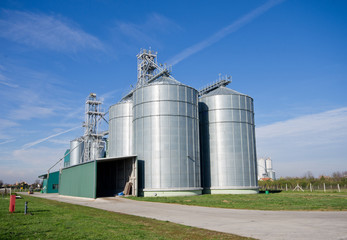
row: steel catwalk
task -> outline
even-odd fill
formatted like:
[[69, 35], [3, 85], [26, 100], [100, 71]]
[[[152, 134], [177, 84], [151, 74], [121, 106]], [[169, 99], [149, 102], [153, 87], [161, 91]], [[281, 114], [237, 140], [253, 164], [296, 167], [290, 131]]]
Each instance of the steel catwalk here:
[[82, 162], [83, 162], [83, 155], [84, 147], [84, 143], [82, 139], [77, 139], [70, 141], [70, 166], [76, 165]]
[[201, 97], [199, 101], [201, 152], [203, 179], [203, 185], [205, 192], [216, 193], [258, 193], [256, 152], [255, 139], [255, 132], [253, 102], [252, 98], [225, 87], [221, 87]]
[[198, 92], [194, 89], [165, 77], [161, 77], [159, 81], [143, 86], [135, 90], [133, 96], [134, 103], [133, 108], [134, 152], [138, 157], [139, 162], [144, 161], [144, 195], [150, 196], [165, 195], [180, 195], [201, 194], [200, 171], [199, 137], [198, 122]]
[[114, 105], [109, 108], [109, 122], [108, 155], [109, 157], [113, 157], [130, 156], [133, 154], [132, 139], [132, 132], [133, 124], [132, 126], [133, 116], [132, 110], [133, 104], [132, 100], [125, 102], [120, 102]]

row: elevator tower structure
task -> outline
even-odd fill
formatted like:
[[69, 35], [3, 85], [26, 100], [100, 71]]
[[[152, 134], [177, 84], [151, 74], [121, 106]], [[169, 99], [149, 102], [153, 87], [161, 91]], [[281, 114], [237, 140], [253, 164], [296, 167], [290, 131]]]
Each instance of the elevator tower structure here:
[[98, 100], [95, 93], [91, 93], [86, 99], [85, 108], [85, 119], [84, 126], [85, 130], [83, 138], [84, 140], [84, 151], [83, 162], [85, 162], [99, 158], [103, 157], [105, 149], [105, 142], [103, 138], [106, 133], [99, 133], [98, 129], [100, 122], [100, 120], [104, 118], [105, 113], [101, 110], [101, 106], [102, 102]]

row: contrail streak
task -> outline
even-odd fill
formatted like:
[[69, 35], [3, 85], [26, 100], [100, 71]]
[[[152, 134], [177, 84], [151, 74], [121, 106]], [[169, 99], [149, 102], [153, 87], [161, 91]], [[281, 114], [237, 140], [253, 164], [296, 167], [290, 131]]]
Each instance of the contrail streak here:
[[3, 142], [0, 142], [0, 145], [13, 142], [16, 140], [14, 139], [9, 139], [11, 140], [7, 140]]
[[63, 134], [74, 130], [78, 128], [80, 128], [80, 126], [76, 127], [75, 127], [55, 134], [42, 139], [40, 139], [36, 141], [23, 145], [22, 149], [26, 149], [36, 145], [40, 143], [45, 142], [47, 140]]
[[227, 35], [236, 31], [257, 17], [261, 15], [273, 7], [281, 3], [286, 0], [271, 0], [238, 19], [236, 21], [222, 29], [206, 39], [192, 46], [187, 48], [167, 61], [169, 65], [174, 65], [180, 62], [186, 58], [196, 53], [217, 42], [223, 38]]

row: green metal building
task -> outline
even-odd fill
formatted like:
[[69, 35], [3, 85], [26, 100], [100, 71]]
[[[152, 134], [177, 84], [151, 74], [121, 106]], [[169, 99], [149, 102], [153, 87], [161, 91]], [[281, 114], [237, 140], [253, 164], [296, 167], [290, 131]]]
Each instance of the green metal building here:
[[55, 171], [57, 172], [51, 172], [53, 173], [45, 174], [38, 177], [43, 179], [43, 188], [42, 192], [45, 193], [58, 193], [59, 191], [59, 178], [60, 176], [59, 171]]
[[65, 151], [64, 158], [64, 167], [66, 167], [70, 166], [70, 149], [68, 149]]
[[[137, 196], [138, 194], [138, 175], [137, 156], [126, 156], [128, 157], [110, 158], [103, 158], [86, 162], [63, 168], [59, 171], [49, 174], [49, 178], [46, 174], [41, 176], [44, 180], [44, 186], [47, 186], [44, 193], [59, 193], [59, 195], [92, 198], [114, 196], [124, 190], [125, 186], [128, 182], [132, 184], [130, 195]], [[57, 188], [53, 188], [53, 184], [59, 184], [59, 192]]]

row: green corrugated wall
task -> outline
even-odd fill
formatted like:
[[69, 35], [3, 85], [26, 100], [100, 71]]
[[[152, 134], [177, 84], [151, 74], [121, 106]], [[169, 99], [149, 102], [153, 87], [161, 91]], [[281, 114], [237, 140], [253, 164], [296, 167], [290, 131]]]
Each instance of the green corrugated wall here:
[[64, 167], [69, 167], [70, 165], [70, 152], [69, 154], [70, 150], [71, 149], [67, 149], [64, 155], [65, 156], [64, 159]]
[[62, 170], [60, 177], [59, 194], [62, 195], [82, 197], [92, 198], [96, 198], [96, 161], [92, 161], [87, 163], [66, 168]]
[[[58, 193], [59, 181], [59, 171], [57, 171], [55, 172], [49, 173], [49, 174], [48, 178], [43, 180], [43, 193]], [[54, 185], [56, 186], [53, 186]]]
[[48, 181], [46, 177], [44, 180], [43, 178], [43, 183], [42, 184], [43, 186], [42, 191], [43, 193], [47, 193]]
[[[49, 172], [48, 185], [47, 183], [48, 188], [47, 189], [47, 193], [58, 193], [59, 181], [59, 171], [54, 172], [50, 173]], [[53, 185], [57, 185], [55, 187], [55, 189]]]

